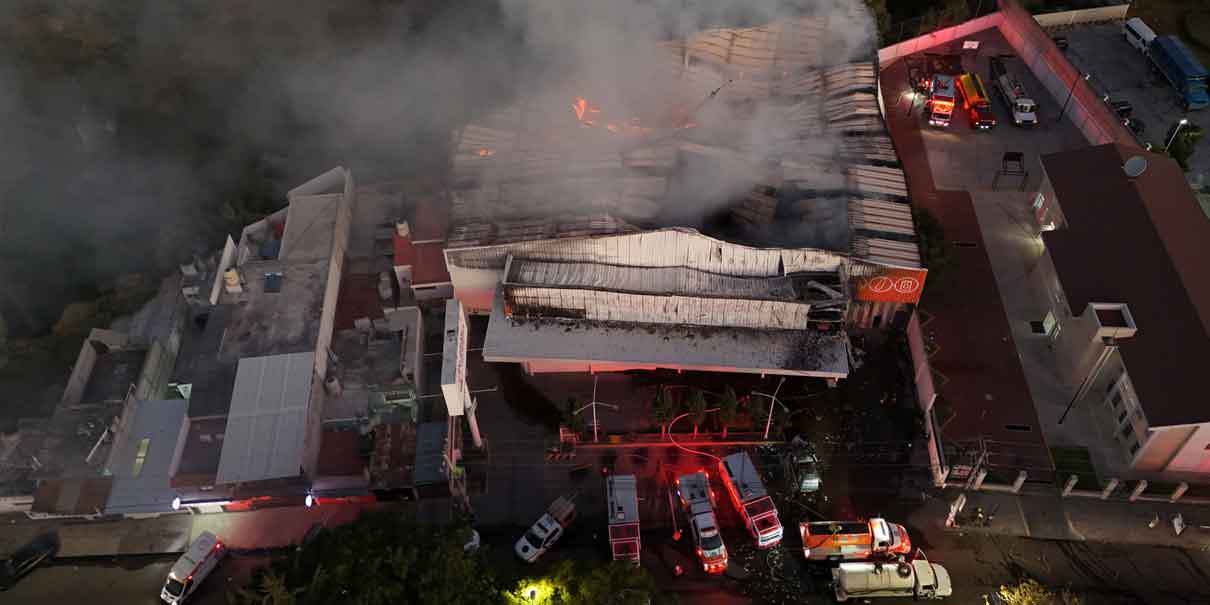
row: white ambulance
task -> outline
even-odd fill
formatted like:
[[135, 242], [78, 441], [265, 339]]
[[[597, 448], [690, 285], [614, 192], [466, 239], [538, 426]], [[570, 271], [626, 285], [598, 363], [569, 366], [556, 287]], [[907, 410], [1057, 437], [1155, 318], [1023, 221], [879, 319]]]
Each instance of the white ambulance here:
[[174, 605], [179, 605], [187, 600], [226, 554], [226, 548], [219, 538], [211, 532], [206, 531], [201, 533], [194, 541], [186, 552], [172, 567], [160, 594], [162, 602]]

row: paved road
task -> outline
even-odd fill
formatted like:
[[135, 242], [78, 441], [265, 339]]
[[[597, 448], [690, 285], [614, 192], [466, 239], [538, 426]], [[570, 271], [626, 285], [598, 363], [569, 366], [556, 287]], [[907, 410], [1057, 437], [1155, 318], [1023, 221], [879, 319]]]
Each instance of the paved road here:
[[[0, 599], [6, 605], [41, 605], [47, 603], [79, 603], [98, 598], [105, 603], [120, 603], [126, 605], [154, 605], [160, 603], [159, 592], [169, 571], [177, 557], [172, 555], [160, 556], [139, 556], [46, 566], [38, 569], [20, 582]], [[242, 585], [255, 569], [266, 562], [265, 555], [235, 555], [227, 558], [205, 582], [190, 603], [197, 605], [225, 605], [228, 588]]]

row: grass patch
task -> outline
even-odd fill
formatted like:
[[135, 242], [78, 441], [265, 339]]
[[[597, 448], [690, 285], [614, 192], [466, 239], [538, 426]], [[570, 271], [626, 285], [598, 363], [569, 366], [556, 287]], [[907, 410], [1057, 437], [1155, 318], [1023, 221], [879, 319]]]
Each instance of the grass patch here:
[[1087, 448], [1081, 447], [1051, 447], [1050, 451], [1056, 467], [1056, 474], [1060, 484], [1064, 484], [1069, 476], [1074, 474], [1079, 477], [1077, 488], [1082, 489], [1100, 489], [1102, 484], [1096, 472]]

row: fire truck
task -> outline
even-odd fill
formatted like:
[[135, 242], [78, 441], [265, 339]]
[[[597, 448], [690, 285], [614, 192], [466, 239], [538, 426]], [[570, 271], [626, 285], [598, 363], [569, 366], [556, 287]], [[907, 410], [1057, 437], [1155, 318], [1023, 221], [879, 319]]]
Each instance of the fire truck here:
[[772, 548], [781, 542], [783, 530], [775, 505], [766, 490], [751, 458], [746, 452], [737, 452], [719, 460], [720, 474], [730, 496], [733, 504], [742, 517], [758, 548]]
[[938, 127], [949, 127], [957, 95], [954, 77], [946, 74], [937, 74], [932, 77], [929, 87], [929, 95], [926, 105], [928, 109], [928, 125]]
[[981, 79], [976, 73], [966, 73], [958, 78], [958, 88], [963, 98], [963, 107], [967, 112], [971, 129], [989, 130], [996, 125], [996, 121], [989, 97]]
[[688, 515], [690, 528], [696, 545], [697, 553], [702, 562], [704, 571], [709, 574], [723, 573], [726, 569], [728, 561], [728, 554], [722, 538], [714, 510], [715, 496], [709, 484], [709, 478], [706, 472], [702, 471], [681, 476], [676, 479], [676, 490], [682, 506]]
[[1019, 126], [1034, 126], [1038, 124], [1037, 114], [1037, 105], [1028, 94], [1020, 80], [1010, 72], [1004, 62], [999, 57], [990, 57], [989, 62], [989, 75], [997, 92], [1003, 101], [1009, 108], [1015, 124]]
[[828, 521], [799, 523], [805, 559], [816, 561], [845, 561], [877, 559], [886, 559], [911, 553], [911, 541], [903, 525], [890, 523], [880, 517], [866, 521]]
[[609, 476], [606, 481], [607, 509], [609, 513], [609, 538], [613, 561], [622, 560], [632, 562], [635, 566], [639, 565], [641, 547], [637, 492], [637, 481], [635, 475], [620, 475], [618, 476]]

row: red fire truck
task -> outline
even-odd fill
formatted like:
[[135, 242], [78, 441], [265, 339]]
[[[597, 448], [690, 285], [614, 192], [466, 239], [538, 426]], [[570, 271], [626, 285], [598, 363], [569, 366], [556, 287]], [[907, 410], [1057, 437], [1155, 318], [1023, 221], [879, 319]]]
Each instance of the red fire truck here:
[[631, 562], [637, 566], [640, 562], [641, 542], [637, 495], [637, 481], [635, 475], [621, 475], [619, 476], [609, 476], [606, 481], [607, 502], [609, 518], [609, 538], [613, 560], [623, 560]]
[[928, 124], [937, 127], [949, 127], [956, 100], [956, 89], [954, 77], [946, 74], [935, 74], [931, 79], [929, 97], [926, 103], [928, 110]]
[[958, 88], [963, 98], [963, 107], [967, 111], [971, 129], [988, 130], [995, 126], [997, 122], [992, 109], [990, 99], [980, 77], [973, 73], [966, 73], [958, 78]]
[[783, 535], [783, 528], [773, 501], [769, 496], [749, 455], [745, 451], [726, 456], [719, 461], [720, 474], [735, 507], [742, 517], [758, 548], [771, 548], [780, 543]]

